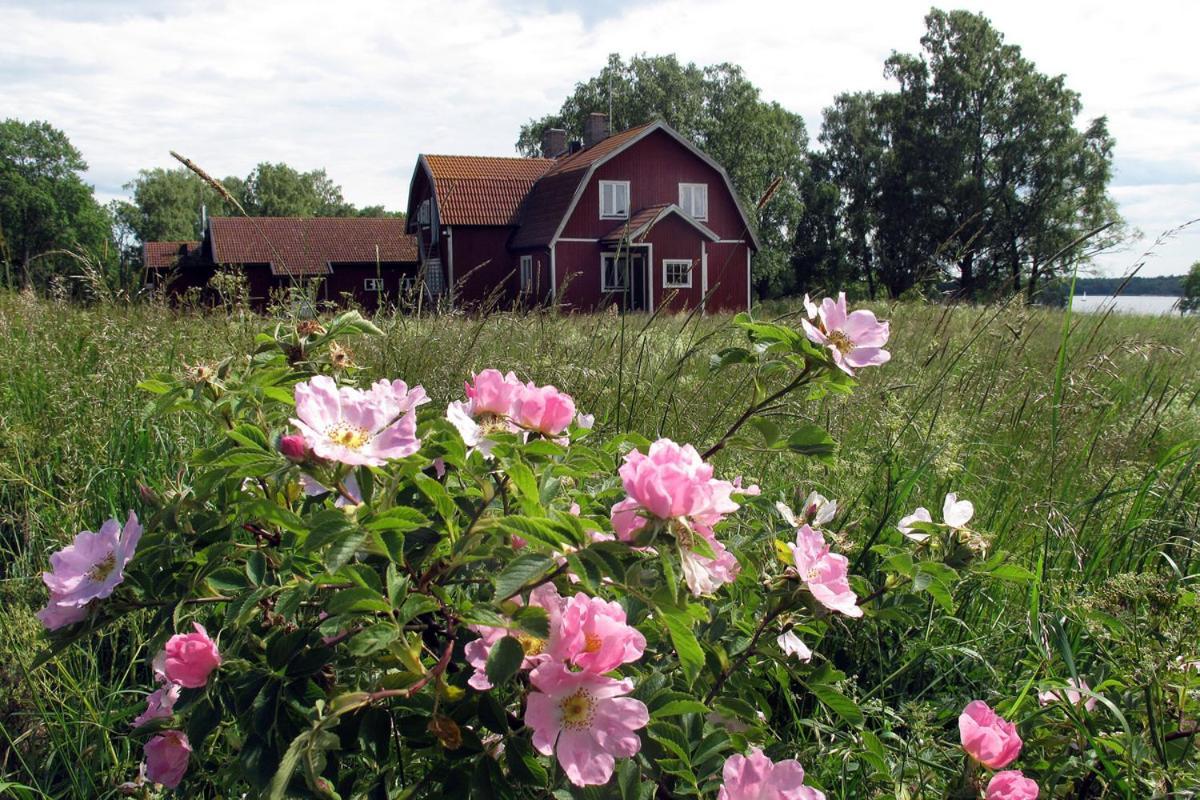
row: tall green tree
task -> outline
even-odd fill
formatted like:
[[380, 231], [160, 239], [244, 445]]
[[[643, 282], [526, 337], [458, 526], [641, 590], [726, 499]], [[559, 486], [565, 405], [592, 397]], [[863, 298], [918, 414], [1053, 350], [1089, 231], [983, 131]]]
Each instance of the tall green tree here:
[[[584, 121], [591, 112], [611, 113], [614, 131], [661, 119], [687, 137], [725, 167], [744, 206], [752, 214], [763, 248], [756, 258], [754, 285], [759, 297], [793, 290], [792, 245], [803, 209], [801, 193], [807, 172], [807, 133], [802, 117], [762, 98], [759, 89], [748, 80], [740, 67], [727, 63], [703, 67], [681, 63], [675, 55], [631, 57], [627, 62], [614, 53], [604, 68], [593, 78], [577, 84], [558, 111], [523, 125], [515, 146], [524, 155], [537, 155], [546, 128], [562, 128], [577, 137], [582, 135]], [[781, 181], [768, 203], [758, 209], [758, 202], [777, 178]]]
[[1181, 313], [1200, 313], [1200, 261], [1193, 263], [1183, 281], [1182, 296], [1177, 306]]
[[87, 256], [99, 264], [109, 264], [114, 254], [111, 247], [109, 214], [95, 199], [92, 187], [82, 179], [88, 165], [63, 132], [42, 121], [25, 122], [7, 118], [0, 126], [0, 259], [3, 263], [3, 277], [8, 285], [43, 286], [54, 274], [74, 274], [78, 260], [68, 253]]

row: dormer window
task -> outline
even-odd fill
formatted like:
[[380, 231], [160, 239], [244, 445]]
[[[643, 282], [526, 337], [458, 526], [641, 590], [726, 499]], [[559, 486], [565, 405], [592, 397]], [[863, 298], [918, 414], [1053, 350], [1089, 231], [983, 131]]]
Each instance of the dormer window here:
[[689, 215], [694, 219], [703, 221], [708, 219], [707, 192], [707, 184], [687, 183], [679, 183], [679, 204], [684, 213]]
[[627, 219], [629, 215], [629, 195], [630, 183], [626, 181], [599, 181], [600, 196], [600, 219]]

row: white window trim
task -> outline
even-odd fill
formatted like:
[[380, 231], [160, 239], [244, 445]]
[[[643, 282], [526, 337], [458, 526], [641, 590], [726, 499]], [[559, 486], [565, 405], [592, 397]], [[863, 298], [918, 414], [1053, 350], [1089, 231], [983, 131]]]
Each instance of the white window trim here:
[[[689, 288], [693, 288], [693, 280], [692, 275], [694, 268], [692, 260], [688, 259], [663, 259], [662, 264], [662, 284], [665, 289]], [[669, 266], [673, 265], [683, 265], [686, 269], [687, 279], [686, 283], [673, 283], [669, 281]]]
[[[630, 181], [618, 181], [598, 180], [599, 192], [599, 213], [600, 219], [628, 219], [630, 216], [630, 207], [631, 203], [630, 190]], [[626, 201], [624, 214], [614, 214], [606, 215], [604, 212], [604, 190], [607, 185], [622, 185], [625, 189]]]
[[520, 258], [520, 290], [523, 292], [528, 292], [532, 290], [533, 286], [533, 255], [522, 255]]
[[364, 279], [364, 291], [382, 291], [384, 288], [384, 282], [382, 278], [374, 277]]
[[[708, 212], [708, 183], [678, 183], [679, 199], [679, 206], [683, 211], [697, 221], [707, 221], [709, 217]], [[703, 190], [705, 212], [703, 216], [692, 215], [689, 208], [683, 204], [683, 195], [685, 188], [690, 188], [693, 193], [698, 189]]]
[[619, 256], [625, 258], [629, 263], [630, 253], [627, 251], [607, 251], [601, 253], [600, 260], [600, 265], [601, 291], [604, 293], [625, 293], [630, 291], [630, 287], [628, 284], [632, 279], [632, 274], [626, 273], [627, 285], [624, 287], [612, 287], [607, 284], [606, 260], [610, 258], [615, 259]]

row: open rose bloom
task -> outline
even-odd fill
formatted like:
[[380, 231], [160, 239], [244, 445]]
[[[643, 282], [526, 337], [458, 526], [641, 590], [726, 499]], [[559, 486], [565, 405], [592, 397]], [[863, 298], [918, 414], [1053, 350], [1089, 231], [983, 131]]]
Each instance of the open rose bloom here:
[[490, 444], [486, 437], [487, 433], [496, 430], [507, 430], [516, 431], [516, 426], [511, 422], [515, 401], [526, 386], [511, 371], [506, 374], [491, 368], [481, 371], [463, 385], [467, 401], [455, 401], [448, 404], [446, 417], [457, 429], [468, 447], [479, 448], [486, 456], [490, 451]]
[[986, 791], [986, 800], [1037, 800], [1041, 791], [1036, 782], [1025, 777], [1020, 770], [1009, 770], [996, 773], [988, 783]]
[[795, 542], [789, 546], [796, 572], [817, 601], [827, 608], [854, 617], [861, 617], [863, 613], [857, 602], [857, 597], [849, 586], [848, 577], [849, 564], [845, 556], [831, 552], [821, 533], [804, 523], [797, 532]]
[[991, 769], [1000, 769], [1012, 763], [1020, 753], [1023, 744], [1014, 724], [1002, 718], [983, 701], [975, 700], [968, 704], [958, 719], [962, 747], [972, 759]]
[[[945, 526], [953, 530], [964, 530], [974, 516], [974, 505], [968, 500], [959, 500], [956, 493], [951, 492], [945, 496], [943, 506], [943, 518]], [[913, 523], [933, 523], [932, 517], [928, 509], [919, 506], [913, 513], [900, 519], [897, 525], [898, 530], [906, 537], [919, 543], [924, 541], [931, 537], [929, 533], [915, 528]]]
[[633, 757], [640, 749], [641, 741], [636, 731], [649, 723], [648, 709], [642, 702], [626, 696], [633, 690], [633, 683], [590, 672], [571, 672], [560, 663], [547, 663], [534, 670], [530, 677], [534, 690], [528, 696], [524, 721], [533, 730], [532, 745], [543, 755], [555, 755], [568, 778], [575, 786], [604, 785], [612, 776], [616, 759]]
[[805, 772], [797, 760], [791, 758], [776, 763], [762, 753], [761, 749], [752, 747], [749, 756], [733, 755], [727, 759], [723, 768], [723, 783], [718, 794], [718, 800], [825, 800], [825, 793], [804, 784]]
[[[490, 690], [492, 685], [486, 674], [486, 663], [492, 648], [498, 641], [508, 635], [519, 640], [525, 655], [520, 669], [530, 670], [550, 660], [548, 649], [556, 644], [554, 640], [560, 627], [560, 620], [565, 602], [553, 585], [548, 583], [538, 587], [530, 593], [530, 604], [545, 609], [548, 617], [551, 639], [547, 641], [518, 630], [492, 626], [472, 625], [471, 629], [480, 636], [465, 646], [464, 654], [469, 664], [475, 669], [467, 684], [480, 691]], [[514, 599], [519, 605], [522, 600], [518, 597]]]
[[[819, 320], [817, 326], [802, 318], [801, 323], [810, 341], [828, 348], [836, 365], [849, 375], [853, 375], [855, 369], [883, 364], [890, 360], [890, 353], [882, 348], [889, 339], [889, 324], [876, 319], [874, 313], [868, 310], [858, 310], [848, 313], [844, 292], [839, 294], [837, 301], [827, 298], [823, 300], [817, 312]], [[811, 306], [811, 301], [806, 301], [806, 307]]]
[[626, 622], [626, 613], [619, 603], [577, 593], [565, 605], [549, 650], [551, 658], [593, 673], [606, 673], [622, 665], [640, 659], [646, 647], [645, 637]]
[[320, 375], [295, 386], [296, 417], [291, 419], [315, 455], [321, 458], [354, 466], [383, 466], [387, 461], [413, 455], [421, 444], [416, 435], [416, 408], [429, 400], [420, 385], [409, 389], [403, 381], [378, 381], [368, 390], [338, 386], [332, 378]]
[[71, 544], [50, 556], [51, 571], [43, 573], [43, 581], [50, 593], [49, 604], [36, 615], [50, 631], [84, 619], [87, 614], [85, 606], [92, 601], [108, 597], [124, 579], [124, 569], [134, 554], [142, 533], [142, 528], [135, 513], [131, 511], [124, 526], [115, 519], [106, 520], [99, 532], [83, 531], [77, 534]]

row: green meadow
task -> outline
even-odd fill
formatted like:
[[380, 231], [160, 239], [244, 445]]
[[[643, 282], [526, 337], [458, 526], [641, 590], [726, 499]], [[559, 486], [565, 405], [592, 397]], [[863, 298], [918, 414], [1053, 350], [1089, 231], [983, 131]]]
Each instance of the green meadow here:
[[[833, 465], [758, 449], [752, 439], [715, 457], [718, 475], [758, 482], [766, 499], [796, 503], [813, 488], [841, 502], [840, 535], [856, 576], [876, 575], [871, 545], [896, 539], [895, 520], [923, 504], [939, 519], [943, 495], [952, 490], [975, 504], [975, 527], [1032, 577], [992, 583], [954, 598], [954, 612], [915, 626], [872, 621], [847, 634], [855, 660], [837, 666], [856, 677], [846, 689], [867, 715], [870, 743], [906, 757], [903, 774], [883, 775], [851, 748], [819, 746], [816, 730], [794, 737], [814, 744], [800, 759], [833, 798], [919, 797], [922, 772], [946, 767], [932, 751], [957, 744], [954, 720], [964, 703], [983, 692], [998, 693], [1019, 722], [1042, 713], [1032, 696], [1039, 681], [1079, 674], [1108, 701], [1064, 738], [1078, 747], [1075, 762], [1077, 797], [1190, 796], [1178, 793], [1200, 784], [1186, 687], [1180, 684], [1177, 660], [1199, 660], [1195, 584], [1200, 501], [1200, 318], [1077, 315], [1035, 307], [903, 304], [871, 306], [891, 323], [890, 364], [863, 371], [853, 395], [789, 401], [772, 412], [780, 428], [815, 421], [840, 443]], [[242, 354], [272, 320], [250, 314], [188, 314], [153, 305], [70, 305], [0, 292], [0, 661], [0, 796], [110, 798], [136, 771], [141, 742], [124, 735], [142, 705], [147, 657], [130, 625], [119, 626], [35, 669], [30, 666], [45, 642], [34, 612], [46, 602], [40, 575], [49, 555], [79, 531], [138, 506], [140, 484], [165, 493], [184, 481], [178, 466], [196, 442], [186, 417], [151, 417], [137, 381]], [[485, 317], [396, 315], [374, 319], [386, 336], [347, 343], [366, 377], [399, 378], [424, 385], [437, 406], [460, 397], [471, 371], [493, 366], [569, 391], [605, 432], [629, 430], [707, 447], [736, 419], [747, 390], [735, 370], [710, 373], [709, 356], [738, 337], [724, 317], [500, 314]], [[767, 304], [755, 315], [800, 323], [799, 307]], [[766, 501], [748, 511], [765, 518], [772, 513]], [[1121, 785], [1147, 787], [1147, 794], [1122, 794]]]

